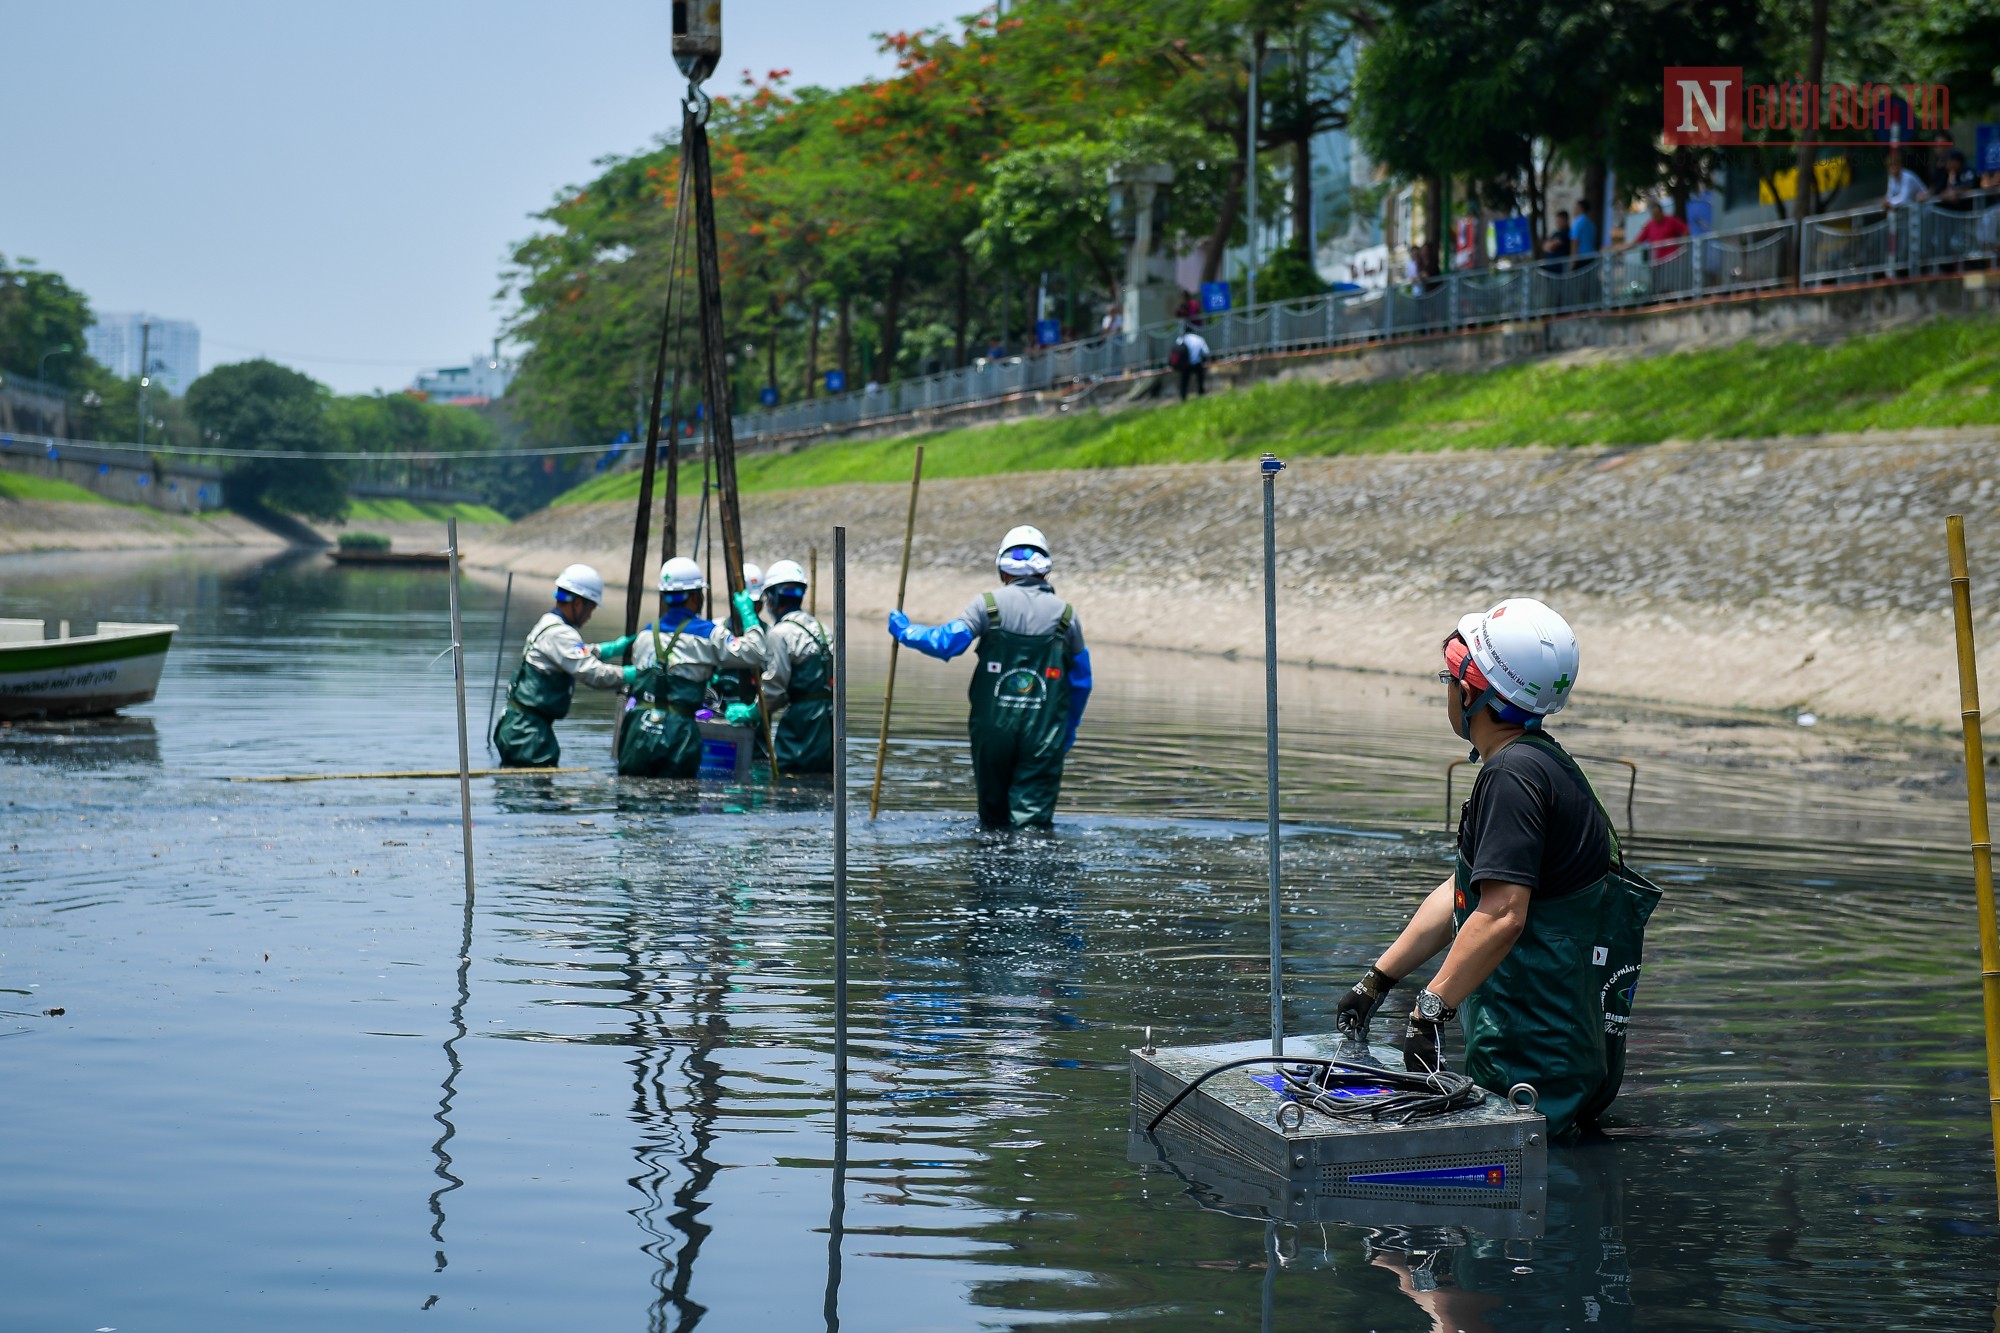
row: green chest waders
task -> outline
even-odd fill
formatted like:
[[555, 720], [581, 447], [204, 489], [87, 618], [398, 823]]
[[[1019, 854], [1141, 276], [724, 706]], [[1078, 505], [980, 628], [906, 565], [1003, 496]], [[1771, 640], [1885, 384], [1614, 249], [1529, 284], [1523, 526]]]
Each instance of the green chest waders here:
[[[1644, 929], [1662, 890], [1624, 865], [1614, 826], [1591, 791], [1612, 843], [1614, 862], [1602, 878], [1583, 890], [1552, 900], [1532, 897], [1523, 933], [1493, 973], [1461, 1004], [1459, 1014], [1465, 1041], [1464, 1071], [1482, 1086], [1502, 1093], [1520, 1081], [1534, 1086], [1552, 1136], [1594, 1122], [1616, 1097], [1624, 1070], [1627, 1027], [1641, 970]], [[1454, 923], [1459, 928], [1479, 903], [1480, 892], [1470, 881], [1470, 866], [1461, 850], [1457, 860]], [[1560, 746], [1531, 732], [1514, 743], [1536, 743], [1589, 791], [1588, 778]]]
[[773, 732], [778, 771], [789, 774], [816, 774], [832, 772], [833, 745], [831, 671], [831, 651], [824, 633], [809, 621], [802, 622], [819, 647], [818, 654], [798, 662], [787, 685], [787, 705]]
[[651, 630], [654, 649], [654, 662], [639, 671], [634, 686], [634, 703], [621, 718], [617, 771], [623, 776], [694, 778], [700, 766], [701, 742], [695, 714], [705, 694], [705, 682], [669, 672], [673, 653], [686, 624], [663, 644], [657, 629]]
[[[503, 767], [555, 767], [559, 761], [559, 747], [552, 724], [569, 713], [575, 690], [575, 678], [564, 673], [546, 671], [533, 666], [525, 652], [507, 690], [508, 705], [494, 731], [494, 743]], [[529, 640], [528, 651], [532, 650], [540, 635]]]
[[990, 591], [984, 596], [989, 625], [979, 641], [978, 659], [969, 688], [970, 710], [969, 729], [980, 822], [990, 827], [1051, 826], [1061, 783], [1070, 698], [1066, 639], [1074, 611], [1067, 603], [1053, 632], [1037, 636], [1001, 630], [997, 599]]

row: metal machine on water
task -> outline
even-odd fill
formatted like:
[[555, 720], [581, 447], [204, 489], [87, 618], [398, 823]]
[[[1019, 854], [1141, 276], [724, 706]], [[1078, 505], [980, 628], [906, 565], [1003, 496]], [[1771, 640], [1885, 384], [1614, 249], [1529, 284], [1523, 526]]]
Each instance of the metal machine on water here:
[[1216, 1205], [1273, 1221], [1460, 1226], [1490, 1236], [1513, 1239], [1540, 1236], [1547, 1207], [1547, 1123], [1535, 1107], [1535, 1090], [1522, 1083], [1504, 1094], [1477, 1086], [1461, 1074], [1408, 1072], [1396, 1047], [1368, 1044], [1365, 1033], [1285, 1037], [1283, 1012], [1277, 730], [1274, 488], [1283, 462], [1266, 453], [1260, 463], [1264, 495], [1270, 954], [1270, 1038], [1158, 1049], [1149, 1040], [1131, 1053], [1133, 1115], [1130, 1160], [1164, 1165], [1188, 1178], [1197, 1195]]

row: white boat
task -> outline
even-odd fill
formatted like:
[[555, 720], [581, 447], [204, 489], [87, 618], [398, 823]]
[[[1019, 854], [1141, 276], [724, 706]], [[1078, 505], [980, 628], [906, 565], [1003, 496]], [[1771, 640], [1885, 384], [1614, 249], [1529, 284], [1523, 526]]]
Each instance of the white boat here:
[[70, 637], [67, 622], [61, 623], [62, 637], [47, 640], [44, 620], [0, 619], [0, 720], [98, 715], [152, 700], [156, 692], [170, 643], [178, 625], [102, 621], [93, 634]]

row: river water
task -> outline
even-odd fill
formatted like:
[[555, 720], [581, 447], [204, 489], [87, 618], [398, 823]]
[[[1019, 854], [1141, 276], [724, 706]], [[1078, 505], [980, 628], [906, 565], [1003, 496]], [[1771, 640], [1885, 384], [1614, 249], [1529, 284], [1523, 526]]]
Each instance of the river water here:
[[[1969, 1328], [1991, 1325], [1999, 1272], [1961, 776], [1946, 738], [1579, 701], [1561, 729], [1623, 822], [1625, 757], [1638, 764], [1631, 858], [1665, 886], [1611, 1135], [1552, 1155], [1548, 1233], [1525, 1242], [1402, 1225], [1265, 1227], [1162, 1166], [1128, 1162], [1128, 1051], [1148, 1025], [1162, 1044], [1256, 1037], [1266, 1024], [1261, 665], [1099, 647], [1098, 685], [1054, 837], [986, 838], [972, 824], [962, 723], [965, 665], [904, 660], [882, 819], [867, 822], [865, 788], [885, 657], [879, 622], [855, 623], [851, 1100], [844, 1128], [832, 1112], [830, 792], [690, 789], [611, 776], [608, 701], [587, 695], [560, 730], [574, 775], [475, 782], [478, 901], [465, 911], [454, 782], [229, 783], [230, 776], [450, 767], [455, 761], [443, 578], [426, 572], [336, 571], [319, 558], [193, 554], [0, 561], [0, 615], [179, 622], [159, 700], [118, 723], [0, 729], [0, 1327], [11, 1329], [964, 1329], [1114, 1321], [1150, 1329]], [[1450, 741], [1433, 688], [1385, 676], [1282, 671], [1289, 1028], [1326, 1031], [1333, 1003], [1450, 862], [1441, 824]], [[499, 588], [467, 588], [475, 747], [498, 630]], [[1081, 607], [1102, 635], [1113, 609]]]

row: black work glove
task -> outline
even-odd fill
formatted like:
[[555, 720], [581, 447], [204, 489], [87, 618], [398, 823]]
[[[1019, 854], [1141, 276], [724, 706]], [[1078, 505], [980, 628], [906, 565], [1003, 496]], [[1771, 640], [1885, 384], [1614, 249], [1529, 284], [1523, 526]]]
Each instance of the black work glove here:
[[1441, 1024], [1427, 1021], [1412, 1012], [1406, 1026], [1401, 1045], [1406, 1069], [1412, 1072], [1434, 1073], [1443, 1066], [1443, 1050]]
[[1336, 1026], [1338, 1031], [1365, 1041], [1372, 1016], [1398, 980], [1371, 966], [1365, 975], [1339, 1001], [1336, 1007]]

